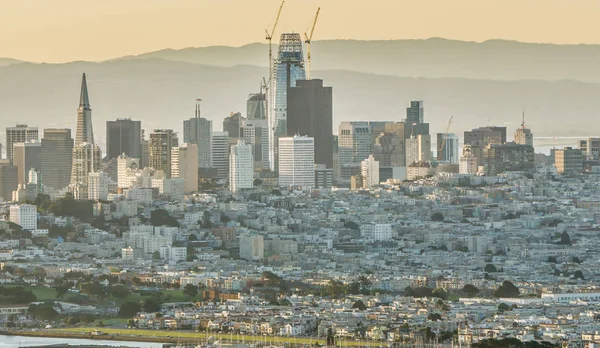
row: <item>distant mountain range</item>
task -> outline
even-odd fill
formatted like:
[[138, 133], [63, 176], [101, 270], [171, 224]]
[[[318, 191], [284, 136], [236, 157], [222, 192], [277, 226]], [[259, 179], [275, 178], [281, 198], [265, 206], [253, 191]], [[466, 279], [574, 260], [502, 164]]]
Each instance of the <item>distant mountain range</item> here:
[[[595, 65], [600, 59], [600, 46], [566, 46], [527, 44], [503, 41], [489, 41], [481, 44], [435, 39], [426, 40], [379, 42], [341, 41], [321, 41], [314, 44], [314, 77], [324, 79], [326, 85], [334, 86], [334, 127], [342, 121], [361, 120], [401, 120], [411, 99], [425, 100], [425, 117], [434, 132], [443, 131], [451, 114], [456, 121], [450, 130], [461, 135], [464, 130], [488, 124], [507, 125], [511, 134], [521, 121], [521, 111], [525, 108], [528, 123], [536, 135], [559, 136], [580, 136], [600, 133], [600, 124], [595, 122], [600, 112], [600, 71]], [[215, 130], [221, 129], [222, 120], [232, 111], [245, 111], [246, 96], [259, 90], [259, 82], [266, 73], [266, 45], [254, 44], [237, 48], [217, 47], [177, 50], [164, 50], [133, 57], [124, 57], [98, 63], [78, 62], [59, 64], [37, 64], [0, 59], [0, 121], [0, 129], [20, 121], [41, 127], [75, 127], [81, 72], [87, 72], [97, 142], [104, 143], [105, 121], [121, 117], [129, 117], [143, 121], [143, 127], [149, 131], [161, 127], [181, 131], [183, 120], [192, 117], [195, 98], [203, 98], [202, 114], [213, 121]]]

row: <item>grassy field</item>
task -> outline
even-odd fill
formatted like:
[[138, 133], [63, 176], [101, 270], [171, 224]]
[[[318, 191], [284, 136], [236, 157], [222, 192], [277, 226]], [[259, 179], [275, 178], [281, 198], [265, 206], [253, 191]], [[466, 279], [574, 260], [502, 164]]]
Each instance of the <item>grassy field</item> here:
[[[154, 330], [132, 329], [98, 328], [59, 328], [51, 331], [58, 332], [62, 332], [78, 334], [91, 332], [97, 330], [99, 330], [108, 335], [154, 338], [172, 338], [192, 340], [205, 340], [209, 337], [218, 340], [228, 341], [231, 340], [249, 343], [258, 342], [265, 342], [265, 338], [268, 343], [309, 344], [313, 344], [318, 343], [322, 345], [325, 343], [323, 338], [319, 339], [315, 338], [298, 338], [292, 337], [270, 336], [237, 335], [209, 333], [200, 333], [185, 331], [168, 331]], [[347, 346], [364, 346], [366, 342], [360, 342], [353, 340], [344, 340], [343, 344]]]

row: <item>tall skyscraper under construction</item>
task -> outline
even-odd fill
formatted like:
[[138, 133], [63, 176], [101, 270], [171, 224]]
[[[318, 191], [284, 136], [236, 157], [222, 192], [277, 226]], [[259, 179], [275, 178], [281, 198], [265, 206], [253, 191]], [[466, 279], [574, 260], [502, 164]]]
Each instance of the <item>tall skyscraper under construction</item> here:
[[302, 42], [300, 35], [296, 33], [285, 33], [281, 35], [279, 47], [279, 51], [275, 67], [274, 77], [275, 81], [274, 88], [273, 112], [270, 118], [271, 135], [269, 140], [271, 147], [270, 155], [271, 161], [271, 166], [274, 171], [278, 171], [278, 138], [287, 136], [287, 92], [289, 87], [296, 87], [296, 80], [302, 80], [306, 79]]

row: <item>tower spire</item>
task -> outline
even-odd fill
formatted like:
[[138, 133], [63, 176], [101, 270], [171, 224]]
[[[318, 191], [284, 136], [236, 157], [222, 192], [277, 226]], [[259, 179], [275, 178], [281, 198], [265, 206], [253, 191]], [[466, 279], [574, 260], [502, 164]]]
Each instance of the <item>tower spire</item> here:
[[522, 123], [521, 125], [524, 130], [525, 127], [525, 112], [523, 108], [522, 115]]
[[200, 102], [203, 100], [198, 98], [196, 100], [196, 107], [195, 114], [195, 118], [200, 118]]
[[82, 80], [80, 98], [79, 108], [89, 109], [90, 108], [88, 92], [87, 86], [86, 75], [87, 74], [83, 73]]

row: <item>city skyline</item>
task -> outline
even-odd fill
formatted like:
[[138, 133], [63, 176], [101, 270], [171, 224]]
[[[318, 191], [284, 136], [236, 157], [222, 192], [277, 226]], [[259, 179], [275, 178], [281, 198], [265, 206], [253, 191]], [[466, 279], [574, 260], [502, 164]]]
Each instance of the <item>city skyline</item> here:
[[[0, 30], [9, 34], [4, 37], [1, 56], [35, 62], [97, 61], [169, 48], [202, 47], [220, 45], [237, 46], [264, 41], [264, 31], [273, 21], [280, 2], [276, 0], [254, 1], [231, 0], [225, 2], [180, 0], [167, 2], [155, 0], [150, 1], [132, 0], [116, 4], [112, 1], [88, 3], [71, 0], [57, 0], [52, 7], [36, 6], [34, 2], [11, 1], [3, 4], [4, 9], [0, 15]], [[532, 0], [526, 2], [511, 0], [500, 3], [494, 1], [464, 0], [449, 2], [430, 0], [413, 3], [403, 3], [392, 0], [376, 0], [368, 6], [357, 0], [344, 2], [343, 6], [332, 0], [321, 1], [317, 0], [297, 1], [288, 0], [283, 10], [279, 32], [305, 32], [310, 24], [317, 7], [323, 7], [315, 40], [334, 39], [378, 40], [419, 39], [437, 37], [480, 42], [492, 39], [502, 39], [541, 43], [570, 44], [600, 44], [600, 40], [591, 29], [598, 26], [594, 14], [600, 12], [600, 4], [590, 1], [573, 2]], [[94, 45], [82, 51], [78, 44], [91, 35], [96, 38]], [[234, 21], [246, 30], [239, 30], [229, 26]], [[410, 13], [400, 21], [396, 21], [398, 13]], [[94, 13], [94, 16], [78, 16], [79, 13]], [[536, 26], [531, 25], [531, 18], [536, 18]], [[209, 31], [212, 35], [197, 35]], [[565, 26], [555, 26], [559, 21]], [[509, 18], [511, 26], [505, 25]], [[79, 30], [70, 30], [75, 25]]]

